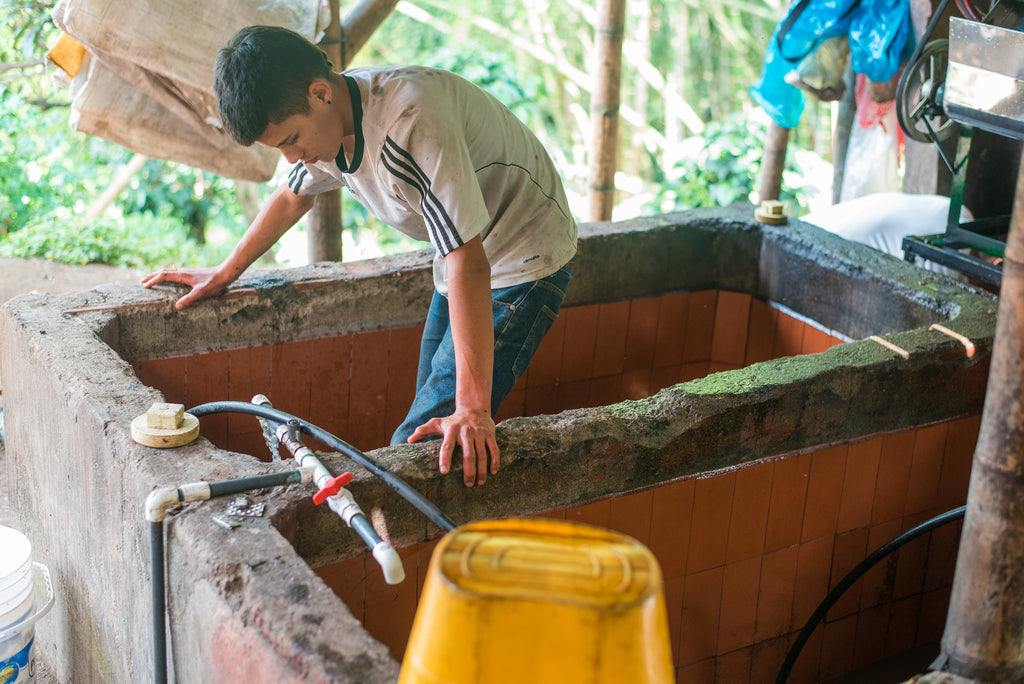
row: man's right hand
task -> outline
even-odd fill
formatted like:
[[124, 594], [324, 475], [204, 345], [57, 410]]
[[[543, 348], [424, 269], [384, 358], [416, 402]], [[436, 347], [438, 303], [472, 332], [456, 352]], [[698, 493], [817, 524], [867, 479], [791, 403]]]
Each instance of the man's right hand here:
[[217, 277], [222, 269], [218, 267], [203, 267], [201, 268], [165, 268], [145, 276], [140, 281], [143, 287], [148, 288], [160, 283], [171, 282], [180, 283], [191, 287], [191, 291], [175, 302], [175, 309], [181, 310], [200, 299], [218, 294], [231, 283]]
[[148, 288], [160, 283], [175, 282], [190, 286], [192, 290], [175, 302], [175, 308], [180, 310], [200, 299], [218, 294], [234, 281], [263, 254], [273, 246], [279, 238], [313, 206], [315, 197], [310, 195], [295, 195], [285, 184], [276, 189], [227, 259], [219, 267], [185, 268], [165, 268], [144, 277], [140, 281], [143, 286]]

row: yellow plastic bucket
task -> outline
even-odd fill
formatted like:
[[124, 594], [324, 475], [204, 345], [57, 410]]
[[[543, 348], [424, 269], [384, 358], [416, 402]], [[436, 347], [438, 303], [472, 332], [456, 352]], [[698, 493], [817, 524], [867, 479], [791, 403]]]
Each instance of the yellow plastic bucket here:
[[630, 537], [592, 526], [545, 519], [485, 521], [460, 527], [445, 535], [433, 552], [399, 678], [399, 684], [574, 683], [662, 683], [674, 681], [661, 573], [655, 557], [646, 547]]

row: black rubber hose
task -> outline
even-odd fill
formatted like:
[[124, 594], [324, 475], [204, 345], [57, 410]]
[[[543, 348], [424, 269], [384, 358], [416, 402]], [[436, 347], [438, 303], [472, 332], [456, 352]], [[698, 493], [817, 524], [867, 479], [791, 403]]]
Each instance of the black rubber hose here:
[[945, 524], [964, 517], [966, 506], [961, 506], [922, 523], [899, 535], [870, 554], [849, 572], [827, 595], [808, 620], [790, 649], [776, 679], [776, 684], [785, 684], [792, 669], [802, 649], [819, 623], [823, 620], [829, 610], [843, 594], [863, 575], [885, 557], [916, 538]]
[[[151, 589], [153, 628], [154, 660], [154, 677], [156, 684], [167, 684], [166, 615], [164, 540], [164, 525], [162, 520], [150, 523], [151, 571]], [[284, 471], [218, 482], [209, 483], [210, 498], [237, 494], [267, 487], [298, 483], [302, 482], [302, 472], [299, 468], [288, 471]], [[180, 487], [178, 491], [179, 500], [184, 501], [185, 497]]]
[[241, 493], [263, 488], [298, 483], [302, 481], [302, 470], [291, 470], [212, 483], [209, 484], [211, 498]]
[[187, 411], [197, 417], [220, 413], [241, 413], [256, 416], [283, 425], [292, 420], [296, 420], [302, 432], [355, 461], [367, 470], [381, 479], [446, 533], [456, 527], [455, 523], [431, 502], [397, 476], [379, 466], [362, 452], [330, 433], [295, 416], [268, 406], [236, 401], [219, 401], [203, 404]]
[[163, 522], [150, 522], [151, 570], [151, 582], [153, 614], [154, 675], [156, 684], [167, 684], [167, 662], [165, 616], [166, 612], [165, 599]]

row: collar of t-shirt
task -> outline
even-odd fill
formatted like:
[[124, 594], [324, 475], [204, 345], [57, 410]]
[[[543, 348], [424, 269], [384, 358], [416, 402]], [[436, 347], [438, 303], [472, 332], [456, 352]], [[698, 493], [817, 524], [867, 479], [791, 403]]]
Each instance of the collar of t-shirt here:
[[342, 74], [347, 86], [350, 98], [355, 139], [355, 143], [351, 161], [346, 160], [344, 144], [342, 145], [334, 161], [342, 173], [353, 174], [358, 168], [362, 159], [364, 147], [364, 139], [362, 131], [362, 118], [363, 114], [360, 91], [356, 82], [352, 77]]

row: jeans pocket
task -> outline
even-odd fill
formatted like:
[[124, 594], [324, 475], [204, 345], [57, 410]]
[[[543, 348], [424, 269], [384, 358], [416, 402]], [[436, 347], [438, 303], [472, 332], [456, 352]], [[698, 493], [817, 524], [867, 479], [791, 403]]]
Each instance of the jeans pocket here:
[[525, 373], [533, 356], [536, 352], [541, 342], [554, 323], [558, 314], [546, 305], [542, 305], [533, 321], [528, 333], [520, 347], [512, 366], [514, 377], [518, 379]]

